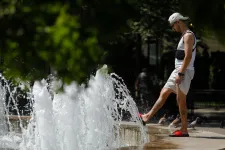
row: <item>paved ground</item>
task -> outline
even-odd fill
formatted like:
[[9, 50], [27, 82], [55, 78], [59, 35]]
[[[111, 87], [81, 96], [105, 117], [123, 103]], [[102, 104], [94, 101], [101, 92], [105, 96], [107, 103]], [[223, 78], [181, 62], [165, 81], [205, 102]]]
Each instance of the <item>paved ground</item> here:
[[225, 120], [225, 108], [217, 109], [209, 108], [207, 109], [196, 109], [194, 110], [194, 114], [195, 116], [204, 117], [204, 116], [208, 118], [208, 122], [204, 124], [198, 125], [196, 129], [201, 130], [213, 132], [221, 134], [224, 134], [225, 136], [225, 126], [224, 128], [220, 128], [220, 124], [222, 120]]
[[[205, 122], [196, 126], [195, 130], [191, 129], [189, 129], [189, 131], [190, 137], [184, 138], [177, 138], [169, 137], [168, 135], [170, 132], [168, 126], [169, 125], [161, 126], [156, 124], [157, 120], [151, 120], [151, 122], [147, 125], [150, 139], [150, 142], [146, 143], [142, 146], [130, 146], [119, 149], [122, 150], [159, 150], [172, 149], [177, 150], [175, 149], [188, 150], [220, 150], [224, 149], [225, 150], [225, 126], [224, 128], [220, 128], [220, 122], [225, 119], [225, 111], [224, 107], [223, 109], [208, 108], [206, 109], [195, 109], [194, 112], [194, 116], [197, 117], [201, 117], [201, 118], [205, 117], [207, 118], [207, 122]], [[128, 141], [134, 141], [138, 139], [134, 136], [138, 134], [137, 133], [133, 133], [128, 136]]]
[[[212, 124], [215, 126], [213, 127], [206, 126], [196, 127], [196, 129], [189, 129], [189, 133], [190, 137], [169, 137], [168, 135], [173, 130], [169, 130], [168, 126], [162, 126], [157, 124], [151, 123], [145, 127], [145, 128], [149, 136], [150, 142], [145, 143], [143, 146], [138, 146], [134, 144], [133, 146], [129, 146], [121, 148], [120, 150], [165, 150], [169, 149], [178, 150], [176, 149], [185, 150], [220, 150], [224, 149], [225, 150], [225, 129], [224, 129], [217, 127], [217, 124]], [[138, 140], [137, 132], [133, 132], [128, 131], [130, 129], [123, 133], [128, 133], [127, 138], [126, 135], [124, 136], [129, 142], [133, 141], [133, 142]], [[127, 123], [131, 128], [135, 127], [133, 126], [129, 123]]]
[[[172, 144], [176, 144], [177, 146], [177, 147], [173, 149], [193, 150], [217, 150], [225, 148], [225, 129], [218, 128], [202, 127], [197, 127], [196, 130], [190, 129], [189, 130], [190, 137], [180, 138], [168, 137], [168, 134], [162, 133], [157, 134], [162, 137], [164, 141], [165, 141]], [[152, 127], [155, 128], [168, 130], [168, 127], [156, 125], [157, 124], [149, 124], [149, 129], [150, 131]]]
[[197, 130], [204, 131], [212, 132], [225, 135], [225, 128], [213, 127], [196, 127]]

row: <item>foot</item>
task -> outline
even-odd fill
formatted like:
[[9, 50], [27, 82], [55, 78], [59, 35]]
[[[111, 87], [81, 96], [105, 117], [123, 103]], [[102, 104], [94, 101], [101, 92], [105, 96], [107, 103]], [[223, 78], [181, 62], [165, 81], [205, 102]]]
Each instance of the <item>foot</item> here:
[[144, 114], [141, 116], [143, 121], [146, 122], [148, 121], [148, 115], [146, 114]]
[[143, 125], [145, 126], [146, 125], [146, 121], [145, 123], [142, 118], [142, 114], [139, 114], [139, 116], [141, 120]]
[[171, 134], [168, 135], [171, 137], [189, 137], [189, 135], [190, 134], [186, 133], [181, 132], [183, 131], [177, 130], [175, 131]]
[[182, 129], [182, 128], [178, 131], [180, 131], [184, 134], [188, 134], [188, 131], [186, 129]]

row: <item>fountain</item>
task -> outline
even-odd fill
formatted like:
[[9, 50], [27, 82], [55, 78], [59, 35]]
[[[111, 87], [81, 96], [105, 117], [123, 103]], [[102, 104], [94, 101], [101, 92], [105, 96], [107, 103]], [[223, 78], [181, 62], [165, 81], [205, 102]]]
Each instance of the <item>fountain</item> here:
[[0, 89], [0, 135], [5, 135], [7, 132], [7, 125], [4, 114], [6, 113], [4, 113], [5, 111], [5, 97], [4, 93], [6, 93], [2, 90], [4, 90], [1, 86]]
[[[4, 110], [7, 117], [8, 115], [8, 110], [3, 101], [4, 101], [3, 96], [2, 96], [0, 108], [1, 114], [0, 119], [3, 126], [9, 125], [9, 133], [4, 132], [0, 140], [1, 144], [7, 141], [12, 145], [0, 145], [0, 148], [7, 148], [25, 150], [70, 150], [75, 149], [79, 150], [104, 149], [114, 149], [126, 146], [133, 146], [132, 144], [123, 140], [123, 134], [121, 133], [124, 123], [124, 114], [129, 114], [126, 119], [135, 124], [136, 129], [135, 134], [139, 134], [139, 145], [145, 143], [149, 140], [138, 116], [138, 111], [135, 103], [129, 93], [129, 91], [121, 78], [115, 74], [107, 74], [107, 66], [104, 66], [96, 72], [96, 75], [91, 77], [86, 88], [85, 85], [78, 85], [75, 81], [68, 85], [64, 85], [58, 80], [54, 80], [51, 84], [51, 92], [49, 92], [48, 84], [46, 80], [38, 81], [34, 83], [31, 96], [29, 98], [33, 104], [31, 118], [26, 128], [23, 125], [20, 114], [18, 115], [19, 121], [19, 126], [21, 129], [21, 133], [13, 133], [9, 119], [4, 123]], [[7, 86], [3, 86], [0, 90], [0, 94], [5, 94], [4, 90]], [[63, 85], [64, 93], [59, 90]], [[15, 104], [15, 100], [11, 94], [11, 99]]]

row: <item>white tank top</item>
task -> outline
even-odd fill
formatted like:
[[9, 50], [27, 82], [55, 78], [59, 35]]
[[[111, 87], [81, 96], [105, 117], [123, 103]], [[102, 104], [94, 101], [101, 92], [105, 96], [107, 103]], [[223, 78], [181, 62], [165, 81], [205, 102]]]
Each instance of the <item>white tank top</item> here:
[[[192, 70], [194, 70], [194, 64], [196, 53], [196, 44], [197, 44], [195, 35], [192, 31], [188, 30], [183, 34], [183, 35], [180, 40], [177, 47], [177, 50], [183, 50], [184, 52], [184, 35], [187, 33], [192, 33], [194, 37], [194, 42], [193, 46], [192, 57], [190, 62], [187, 68], [187, 69]], [[183, 60], [178, 60], [176, 57], [175, 60], [175, 67], [176, 69], [181, 68], [182, 64], [183, 64]]]

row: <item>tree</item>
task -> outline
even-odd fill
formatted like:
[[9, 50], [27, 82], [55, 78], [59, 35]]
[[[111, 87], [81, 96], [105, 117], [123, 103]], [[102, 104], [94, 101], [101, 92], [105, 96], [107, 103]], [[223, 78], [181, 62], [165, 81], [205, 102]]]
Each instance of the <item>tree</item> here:
[[122, 12], [124, 8], [130, 9], [130, 5], [124, 1], [111, 0], [107, 2], [103, 1], [73, 1], [65, 2], [58, 0], [54, 2], [47, 1], [43, 2], [35, 1], [23, 1], [16, 0], [8, 1], [1, 1], [2, 10], [0, 14], [0, 29], [1, 33], [0, 37], [1, 43], [0, 47], [2, 62], [1, 69], [6, 76], [14, 78], [17, 77], [28, 80], [32, 80], [46, 78], [49, 73], [49, 67], [55, 68], [59, 77], [60, 77], [65, 81], [75, 80], [81, 83], [87, 79], [89, 75], [102, 61], [105, 54], [105, 45], [114, 40], [118, 34], [128, 29], [126, 21], [128, 15], [126, 14], [118, 16]]
[[210, 0], [206, 1], [202, 0], [194, 1], [196, 0], [187, 0], [189, 1], [183, 0], [179, 0], [181, 1], [180, 6], [182, 12], [190, 17], [197, 31], [203, 35], [201, 36], [211, 36], [209, 37], [216, 36], [222, 45], [223, 43], [224, 45], [225, 35], [225, 27], [224, 29], [225, 23], [225, 1], [223, 0], [215, 0], [217, 1]]
[[[188, 1], [180, 0], [160, 0], [156, 1], [150, 0], [95, 0], [91, 1], [85, 0], [66, 0], [68, 1], [57, 0], [53, 2], [49, 1], [45, 1], [41, 2], [37, 0], [30, 1], [28, 0], [2, 0], [0, 3], [1, 8], [0, 15], [0, 48], [2, 61], [1, 68], [3, 74], [9, 77], [18, 77], [29, 80], [44, 78], [48, 75], [50, 66], [58, 71], [58, 76], [67, 81], [75, 80], [81, 83], [86, 80], [91, 72], [96, 69], [98, 65], [104, 63], [104, 58], [110, 48], [112, 47], [113, 43], [117, 43], [125, 35], [135, 35], [140, 34], [145, 41], [150, 37], [167, 40], [173, 43], [176, 38], [171, 38], [171, 30], [167, 21], [169, 16], [173, 12], [179, 11], [190, 16], [197, 29], [204, 29], [204, 33], [211, 30], [216, 29], [216, 35], [223, 40], [224, 12], [224, 2], [221, 0], [215, 1], [211, 7], [211, 3], [206, 3], [202, 0], [197, 2], [192, 0]], [[198, 19], [208, 15], [202, 13], [210, 15], [204, 19]], [[111, 54], [117, 51], [110, 51]], [[222, 21], [218, 22], [219, 18]]]
[[169, 30], [168, 18], [172, 12], [173, 12], [179, 9], [179, 4], [177, 0], [168, 1], [164, 0], [155, 1], [153, 0], [140, 0], [142, 1], [138, 1], [136, 6], [139, 11], [140, 15], [140, 18], [131, 22], [131, 26], [133, 30], [134, 33], [140, 33], [144, 40], [147, 40], [148, 37], [153, 37], [162, 39], [163, 38], [168, 35], [172, 33], [170, 29]]
[[[50, 66], [57, 70], [59, 77], [64, 77], [65, 82], [74, 78], [79, 82], [80, 82], [86, 78], [86, 73], [89, 73], [94, 65], [100, 60], [102, 51], [99, 45], [95, 30], [86, 29], [82, 29], [79, 22], [79, 18], [69, 13], [69, 6], [60, 2], [50, 3], [33, 3], [31, 4], [23, 1], [21, 2], [15, 0], [8, 2], [4, 1], [2, 4], [3, 10], [1, 16], [1, 57], [4, 59], [1, 68], [5, 76], [18, 77], [30, 80], [46, 78], [49, 73], [49, 68]], [[81, 32], [85, 33], [87, 35], [82, 37]]]

